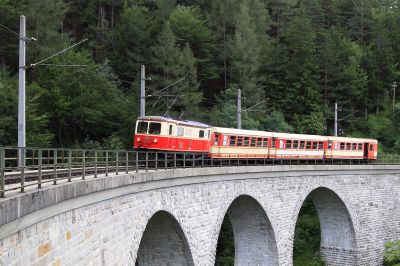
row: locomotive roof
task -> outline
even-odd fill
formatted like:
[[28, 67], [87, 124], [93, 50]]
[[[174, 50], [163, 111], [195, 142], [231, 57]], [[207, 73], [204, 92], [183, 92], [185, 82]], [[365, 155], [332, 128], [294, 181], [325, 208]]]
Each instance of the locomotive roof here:
[[159, 116], [146, 116], [142, 117], [139, 117], [138, 120], [158, 121], [163, 122], [176, 123], [174, 124], [180, 125], [187, 126], [205, 128], [210, 128], [210, 126], [206, 124], [200, 122], [185, 120], [179, 120], [167, 117]]

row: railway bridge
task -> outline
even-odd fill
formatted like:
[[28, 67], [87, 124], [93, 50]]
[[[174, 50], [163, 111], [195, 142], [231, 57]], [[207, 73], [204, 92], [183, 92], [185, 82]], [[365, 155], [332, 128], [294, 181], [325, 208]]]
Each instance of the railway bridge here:
[[0, 265], [136, 265], [214, 265], [219, 232], [225, 215], [229, 216], [234, 231], [235, 265], [292, 265], [294, 231], [300, 209], [306, 197], [311, 197], [317, 209], [321, 227], [321, 251], [328, 265], [382, 265], [384, 242], [400, 238], [400, 165], [267, 165], [262, 166], [224, 166], [203, 168], [127, 171], [94, 177], [78, 178], [63, 182], [42, 184], [41, 188], [29, 187], [22, 193], [16, 191], [8, 193], [5, 198], [0, 199]]

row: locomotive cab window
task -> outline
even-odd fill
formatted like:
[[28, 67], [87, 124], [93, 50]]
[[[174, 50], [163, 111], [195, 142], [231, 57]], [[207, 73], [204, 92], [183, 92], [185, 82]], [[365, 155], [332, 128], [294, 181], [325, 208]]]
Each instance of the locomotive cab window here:
[[184, 136], [184, 128], [182, 127], [178, 127], [178, 134], [176, 135], [180, 136]]
[[148, 122], [146, 122], [140, 121], [139, 123], [138, 121], [137, 129], [136, 133], [137, 131], [137, 133], [146, 134], [148, 129]]
[[151, 122], [149, 128], [149, 134], [158, 135], [160, 135], [161, 131], [161, 123], [157, 123]]
[[205, 134], [204, 135], [204, 130], [199, 130], [199, 138], [204, 138]]

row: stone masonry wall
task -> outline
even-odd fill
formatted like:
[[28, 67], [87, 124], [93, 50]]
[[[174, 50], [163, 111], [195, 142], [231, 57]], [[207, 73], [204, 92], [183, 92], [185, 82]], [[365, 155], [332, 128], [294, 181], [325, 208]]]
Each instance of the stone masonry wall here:
[[[133, 184], [114, 188], [101, 193], [97, 202], [84, 205], [89, 200], [84, 196], [68, 200], [63, 203], [71, 209], [41, 221], [39, 216], [44, 214], [45, 209], [31, 215], [39, 221], [0, 239], [0, 265], [135, 265], [141, 240], [149, 220], [159, 211], [165, 211], [173, 217], [182, 230], [180, 238], [186, 238], [190, 252], [180, 252], [183, 261], [193, 261], [194, 265], [214, 265], [217, 241], [223, 218], [234, 200], [243, 195], [247, 195], [254, 199], [264, 211], [270, 223], [276, 241], [275, 245], [268, 244], [268, 252], [272, 252], [270, 248], [276, 246], [280, 265], [292, 265], [293, 241], [297, 216], [304, 200], [311, 192], [318, 188], [327, 188], [342, 201], [350, 218], [354, 230], [356, 253], [337, 252], [350, 247], [328, 247], [327, 253], [336, 254], [336, 262], [332, 261], [330, 265], [339, 265], [346, 262], [348, 257], [357, 265], [382, 265], [383, 246], [386, 241], [400, 238], [400, 174], [374, 174], [370, 175], [348, 174], [313, 175], [308, 172], [304, 173], [299, 172], [296, 176], [283, 172], [278, 176], [269, 176], [268, 171], [256, 173], [246, 170], [232, 174], [220, 169], [219, 176], [212, 180], [211, 170], [207, 169], [202, 176], [187, 180], [186, 184], [144, 190], [143, 184]], [[338, 220], [325, 218], [326, 223], [334, 223]], [[0, 231], [9, 226], [6, 223]], [[325, 224], [334, 229], [335, 225]], [[23, 223], [16, 220], [10, 223]], [[330, 213], [323, 213], [328, 218]], [[177, 244], [172, 239], [171, 245]], [[152, 182], [157, 182], [155, 177]]]

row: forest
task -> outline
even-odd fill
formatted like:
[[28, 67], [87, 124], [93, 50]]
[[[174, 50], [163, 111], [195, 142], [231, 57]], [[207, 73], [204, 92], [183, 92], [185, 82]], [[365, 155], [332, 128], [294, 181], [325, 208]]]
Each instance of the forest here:
[[[18, 48], [19, 15], [26, 15], [28, 36], [38, 39], [27, 43], [27, 65], [32, 64], [88, 37], [88, 41], [40, 65], [27, 68], [27, 146], [46, 147], [85, 147], [130, 148], [135, 119], [138, 115], [140, 65], [146, 66], [146, 115], [165, 115], [204, 122], [216, 126], [235, 127], [237, 88], [242, 90], [242, 108], [246, 109], [266, 99], [263, 103], [243, 114], [242, 128], [274, 131], [319, 134], [333, 134], [333, 119], [334, 103], [338, 102], [340, 118], [339, 133], [344, 136], [362, 136], [376, 138], [380, 141], [381, 152], [394, 153], [400, 150], [400, 106], [394, 98], [395, 85], [400, 73], [397, 60], [400, 55], [400, 11], [398, 0], [222, 0], [216, 1], [191, 0], [0, 0], [0, 145], [16, 146], [17, 126]], [[167, 87], [162, 93], [155, 93]]]
[[[399, 0], [150, 0], [0, 0], [0, 146], [17, 146], [17, 123], [19, 16], [25, 14], [27, 23], [27, 36], [38, 40], [26, 43], [27, 67], [86, 38], [87, 41], [41, 64], [27, 68], [26, 106], [27, 120], [27, 147], [108, 148], [132, 148], [132, 137], [139, 110], [140, 70], [142, 64], [146, 67], [146, 114], [179, 117], [225, 127], [236, 127], [237, 89], [242, 91], [242, 108], [249, 110], [242, 115], [242, 128], [284, 132], [333, 135], [334, 103], [339, 105], [339, 135], [378, 138], [380, 153], [398, 153], [400, 149], [400, 104], [395, 97], [396, 83], [400, 78], [400, 9]], [[315, 208], [310, 200], [303, 206], [297, 226], [294, 248], [295, 265], [324, 265], [319, 253], [320, 229]], [[227, 218], [221, 232], [217, 255], [217, 265], [233, 265], [234, 250], [232, 229]]]

